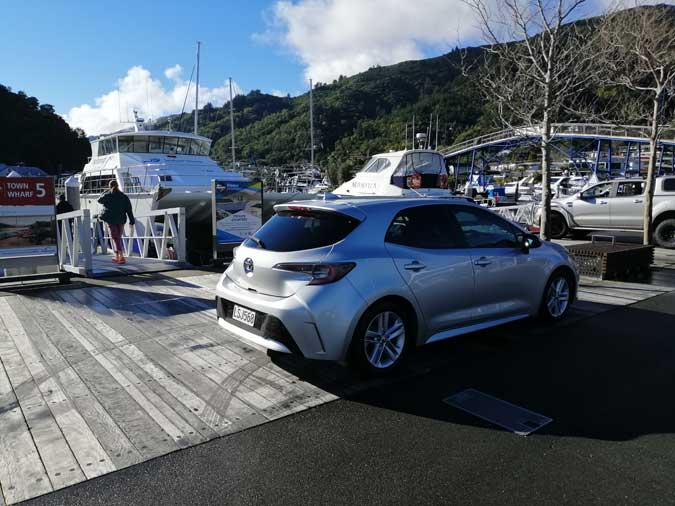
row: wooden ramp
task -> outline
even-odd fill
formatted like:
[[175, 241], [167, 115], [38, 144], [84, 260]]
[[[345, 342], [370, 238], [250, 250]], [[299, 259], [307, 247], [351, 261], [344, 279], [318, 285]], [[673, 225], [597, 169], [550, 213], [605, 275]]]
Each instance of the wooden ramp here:
[[[213, 290], [219, 275], [202, 273], [182, 279], [165, 276], [120, 278], [110, 282], [97, 281], [84, 288], [52, 289], [26, 294], [0, 294], [0, 503], [11, 504], [228, 434], [310, 408], [386, 380], [364, 382], [350, 372], [335, 364], [304, 361], [288, 357], [272, 362], [266, 353], [237, 339], [216, 325]], [[658, 287], [594, 281], [583, 283], [580, 292], [581, 301], [574, 309], [570, 321], [669, 291]], [[422, 360], [411, 360], [408, 374], [423, 374], [430, 366]]]

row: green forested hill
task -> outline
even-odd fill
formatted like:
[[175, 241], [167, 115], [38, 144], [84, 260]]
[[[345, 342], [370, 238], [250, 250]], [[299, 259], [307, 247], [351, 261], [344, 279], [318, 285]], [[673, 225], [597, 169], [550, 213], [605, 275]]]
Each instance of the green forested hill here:
[[[460, 72], [460, 54], [457, 50], [440, 57], [375, 68], [349, 78], [342, 77], [330, 84], [317, 83], [314, 91], [316, 160], [336, 178], [347, 174], [350, 169], [361, 164], [373, 153], [404, 147], [405, 123], [410, 123], [415, 113], [418, 133], [428, 126], [430, 113], [439, 114], [439, 144], [447, 144], [452, 140], [489, 128], [483, 114], [483, 103], [475, 84]], [[267, 165], [300, 164], [309, 160], [309, 93], [293, 98], [272, 96], [256, 91], [234, 99], [237, 158]], [[214, 140], [212, 156], [225, 165], [230, 165], [230, 143], [229, 103], [218, 109], [208, 104], [200, 112], [200, 133]], [[192, 115], [184, 114], [182, 119], [176, 116], [159, 120], [155, 126], [190, 129]]]
[[79, 171], [91, 154], [89, 142], [81, 130], [72, 130], [61, 116], [57, 115], [51, 105], [47, 104], [40, 105], [38, 100], [20, 91], [16, 93], [0, 84], [0, 163], [11, 165], [21, 164], [38, 167], [52, 174], [62, 171]]

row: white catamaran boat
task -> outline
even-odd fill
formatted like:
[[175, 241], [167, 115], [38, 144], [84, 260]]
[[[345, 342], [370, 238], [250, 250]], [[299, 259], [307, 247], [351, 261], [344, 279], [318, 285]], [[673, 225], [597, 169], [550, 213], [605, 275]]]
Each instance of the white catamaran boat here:
[[374, 156], [366, 163], [360, 172], [356, 173], [355, 177], [339, 186], [333, 193], [345, 197], [381, 197], [418, 196], [422, 194], [432, 196], [445, 196], [449, 195], [448, 186], [448, 177], [445, 161], [440, 152], [428, 149], [411, 149], [395, 152], [382, 153]]
[[211, 180], [215, 179], [235, 182], [247, 181], [239, 172], [224, 171], [209, 155], [211, 140], [194, 134], [163, 131], [145, 131], [138, 128], [133, 132], [121, 132], [91, 140], [92, 158], [85, 166], [80, 176], [80, 206], [89, 209], [95, 216], [99, 211], [98, 198], [105, 192], [111, 179], [116, 179], [121, 188], [130, 198], [134, 212], [140, 214], [149, 210], [184, 207], [188, 223], [211, 223]]

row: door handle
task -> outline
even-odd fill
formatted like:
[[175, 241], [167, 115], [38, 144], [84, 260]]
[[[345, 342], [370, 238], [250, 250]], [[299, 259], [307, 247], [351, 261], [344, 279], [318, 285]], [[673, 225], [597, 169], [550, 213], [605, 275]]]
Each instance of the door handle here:
[[418, 271], [423, 269], [427, 267], [423, 264], [422, 264], [417, 261], [411, 261], [413, 262], [404, 265], [403, 268], [407, 270]]
[[609, 203], [606, 201], [599, 201], [599, 204], [602, 205], [606, 205]]
[[486, 266], [492, 263], [490, 260], [485, 257], [482, 257], [477, 260], [474, 261], [474, 265], [479, 266]]
[[643, 203], [643, 199], [634, 199], [633, 202], [636, 203]]

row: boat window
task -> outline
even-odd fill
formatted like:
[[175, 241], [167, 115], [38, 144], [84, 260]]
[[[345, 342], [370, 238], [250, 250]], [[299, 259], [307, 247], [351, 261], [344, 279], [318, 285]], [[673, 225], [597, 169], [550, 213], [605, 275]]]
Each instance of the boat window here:
[[164, 138], [159, 136], [151, 136], [149, 138], [149, 142], [148, 153], [161, 153], [163, 145]]
[[134, 136], [134, 141], [133, 152], [138, 153], [148, 153], [148, 136]]
[[378, 173], [384, 170], [391, 165], [390, 160], [386, 158], [378, 157], [373, 157], [365, 164], [361, 172], [368, 173]]
[[191, 148], [191, 154], [202, 156], [208, 156], [210, 151], [210, 142], [203, 140], [192, 139]]
[[176, 152], [178, 153], [176, 154], [188, 154], [190, 143], [190, 139], [188, 138], [178, 138], [177, 148]]
[[400, 163], [395, 173], [396, 176], [406, 176], [414, 173], [421, 174], [440, 174], [445, 172], [444, 162], [442, 157], [438, 153], [424, 152], [407, 153]]
[[130, 194], [141, 193], [143, 189], [139, 178], [135, 176], [131, 176], [127, 173], [122, 175], [123, 191]]
[[120, 153], [127, 153], [133, 151], [133, 136], [119, 136], [118, 139], [118, 147]]
[[176, 137], [165, 137], [164, 140], [163, 153], [167, 154], [171, 154], [175, 155], [176, 154], [178, 138]]
[[112, 174], [103, 175], [89, 176], [84, 178], [81, 184], [81, 192], [85, 194], [101, 194], [109, 189], [109, 182], [116, 177]]

